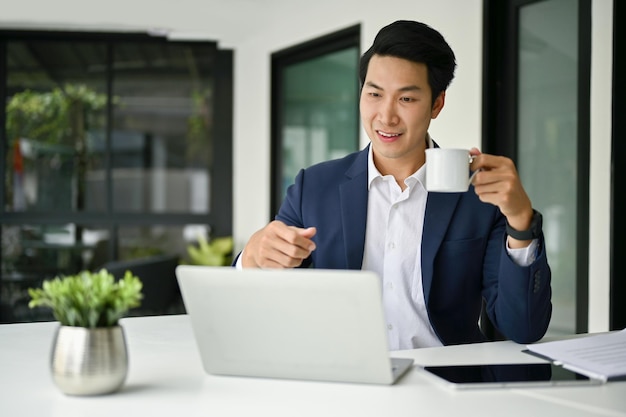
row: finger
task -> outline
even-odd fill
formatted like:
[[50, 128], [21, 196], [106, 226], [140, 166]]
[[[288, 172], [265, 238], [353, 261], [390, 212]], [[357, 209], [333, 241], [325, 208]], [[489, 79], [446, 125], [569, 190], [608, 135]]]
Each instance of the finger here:
[[272, 259], [268, 258], [264, 258], [258, 263], [258, 267], [266, 269], [279, 269], [294, 268], [299, 266], [303, 261], [295, 262], [278, 262]]
[[515, 168], [513, 162], [509, 158], [481, 153], [481, 154], [473, 157], [472, 169], [491, 170], [496, 170], [500, 169], [505, 170], [514, 170]]
[[280, 269], [289, 268], [293, 268], [297, 267], [301, 265], [303, 260], [299, 259], [290, 258], [278, 253], [275, 258], [264, 258], [258, 263], [259, 267], [269, 269], [269, 268]]
[[479, 171], [480, 167], [479, 169], [477, 162], [475, 165], [475, 161], [481, 154], [481, 153], [479, 149], [475, 147], [474, 147], [470, 149], [470, 170], [475, 172]]
[[268, 269], [283, 269], [288, 268], [288, 267], [268, 258], [262, 258], [257, 264], [259, 268]]
[[[505, 215], [517, 213], [521, 209], [523, 209], [530, 204], [528, 197], [520, 183], [513, 180], [501, 180], [492, 182], [484, 181], [478, 185], [474, 184], [474, 189], [476, 193], [481, 201], [497, 205]], [[498, 178], [497, 175], [492, 177]]]
[[316, 228], [311, 227], [304, 229], [291, 226], [284, 230], [280, 230], [278, 236], [285, 241], [291, 244], [309, 251], [315, 250], [316, 247], [314, 242], [310, 239], [316, 234]]
[[292, 255], [287, 254], [294, 250], [295, 246], [288, 244], [282, 240], [266, 236], [261, 239], [254, 252], [254, 261], [257, 266], [266, 268], [273, 267], [287, 268], [297, 266], [301, 263], [303, 258], [307, 256], [305, 250], [299, 257], [294, 251]]
[[276, 220], [271, 222], [264, 228], [265, 236], [270, 237], [276, 237], [292, 244], [298, 244], [298, 242], [304, 247], [308, 246], [307, 241], [311, 242], [309, 238], [315, 234], [315, 228], [301, 228], [293, 226], [288, 226], [280, 221]]
[[510, 188], [509, 184], [515, 183], [516, 179], [515, 175], [507, 171], [499, 170], [482, 170], [476, 173], [473, 183], [476, 186], [490, 186], [499, 187], [499, 189], [504, 190]]
[[311, 246], [315, 245], [300, 246], [280, 239], [275, 241], [272, 249], [279, 253], [280, 259], [274, 259], [279, 262], [285, 262], [285, 257], [293, 259], [302, 260], [306, 258], [310, 255], [312, 251]]
[[305, 229], [299, 229], [299, 234], [302, 236], [310, 239], [311, 238], [316, 234], [316, 228], [314, 227], [309, 227]]

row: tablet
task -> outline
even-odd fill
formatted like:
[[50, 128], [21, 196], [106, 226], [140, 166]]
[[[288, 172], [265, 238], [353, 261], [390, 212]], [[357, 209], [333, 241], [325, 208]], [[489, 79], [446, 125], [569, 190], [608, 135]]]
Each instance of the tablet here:
[[494, 364], [438, 366], [424, 366], [423, 369], [425, 374], [450, 388], [458, 389], [477, 388], [510, 387], [579, 385], [593, 385], [602, 384], [601, 380], [591, 378], [551, 363], [516, 363], [512, 364]]

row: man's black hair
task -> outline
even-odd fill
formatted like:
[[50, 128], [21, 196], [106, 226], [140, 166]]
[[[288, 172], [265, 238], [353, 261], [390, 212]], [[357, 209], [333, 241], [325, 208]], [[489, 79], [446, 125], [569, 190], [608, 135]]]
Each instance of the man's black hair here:
[[360, 60], [359, 76], [362, 88], [365, 81], [370, 60], [373, 55], [396, 57], [419, 63], [426, 64], [428, 71], [428, 80], [431, 90], [433, 103], [442, 91], [446, 90], [454, 77], [454, 73], [456, 66], [455, 56], [451, 48], [440, 33], [424, 23], [414, 21], [400, 20], [383, 27], [376, 36], [372, 45], [362, 56]]

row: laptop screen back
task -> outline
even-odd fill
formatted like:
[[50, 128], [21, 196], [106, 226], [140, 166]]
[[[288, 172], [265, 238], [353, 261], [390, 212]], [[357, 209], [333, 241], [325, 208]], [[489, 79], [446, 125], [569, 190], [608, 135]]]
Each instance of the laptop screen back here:
[[190, 316], [195, 336], [206, 371], [212, 374], [378, 383], [393, 383], [382, 310], [379, 279], [374, 273], [362, 271], [305, 269], [287, 270], [238, 270], [227, 267], [178, 266], [177, 274], [186, 308]]

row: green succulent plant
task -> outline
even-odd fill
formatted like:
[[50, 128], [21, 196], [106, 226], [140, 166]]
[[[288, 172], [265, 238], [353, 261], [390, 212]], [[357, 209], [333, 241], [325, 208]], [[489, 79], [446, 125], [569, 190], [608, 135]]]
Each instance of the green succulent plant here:
[[42, 307], [51, 307], [54, 316], [62, 325], [91, 328], [116, 326], [119, 320], [132, 308], [140, 305], [142, 284], [139, 278], [133, 275], [130, 271], [126, 271], [124, 277], [118, 281], [104, 269], [96, 272], [83, 271], [76, 275], [60, 277], [44, 281], [41, 288], [28, 288], [31, 299], [29, 303], [29, 308]]

